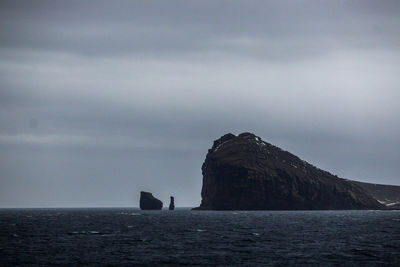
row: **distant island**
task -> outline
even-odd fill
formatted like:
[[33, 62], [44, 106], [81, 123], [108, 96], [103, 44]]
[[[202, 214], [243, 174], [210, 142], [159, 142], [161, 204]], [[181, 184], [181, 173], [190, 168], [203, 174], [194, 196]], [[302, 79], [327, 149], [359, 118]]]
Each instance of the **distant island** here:
[[251, 133], [243, 133], [236, 136], [230, 133], [216, 140], [208, 153], [202, 166], [203, 182], [201, 194], [202, 198], [201, 205], [194, 209], [203, 210], [338, 210], [361, 209], [376, 209], [397, 208], [398, 204], [388, 204], [393, 199], [400, 198], [400, 186], [394, 186], [376, 185], [358, 182], [340, 178], [316, 167], [302, 160], [296, 156], [264, 141], [259, 137]]

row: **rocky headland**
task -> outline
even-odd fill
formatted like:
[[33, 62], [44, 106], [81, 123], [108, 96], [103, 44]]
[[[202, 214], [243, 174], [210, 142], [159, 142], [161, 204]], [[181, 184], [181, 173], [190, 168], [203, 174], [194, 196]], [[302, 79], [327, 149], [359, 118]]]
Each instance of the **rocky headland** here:
[[325, 210], [348, 209], [382, 209], [386, 206], [380, 203], [360, 185], [349, 180], [340, 178], [316, 167], [302, 160], [296, 156], [264, 141], [259, 137], [251, 133], [243, 133], [238, 136], [227, 134], [216, 140], [207, 155], [202, 167], [203, 181], [201, 206], [195, 209], [208, 210]]

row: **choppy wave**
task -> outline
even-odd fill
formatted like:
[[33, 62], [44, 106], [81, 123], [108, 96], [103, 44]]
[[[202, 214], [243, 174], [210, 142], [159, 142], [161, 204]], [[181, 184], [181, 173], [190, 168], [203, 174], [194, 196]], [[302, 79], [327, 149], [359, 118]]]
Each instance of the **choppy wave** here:
[[142, 211], [135, 209], [91, 209], [11, 210], [0, 210], [0, 266], [19, 265], [140, 265], [212, 265], [231, 266], [246, 265], [250, 266], [271, 265], [355, 265], [400, 266], [400, 211], [280, 211], [228, 212], [179, 210], [171, 211]]

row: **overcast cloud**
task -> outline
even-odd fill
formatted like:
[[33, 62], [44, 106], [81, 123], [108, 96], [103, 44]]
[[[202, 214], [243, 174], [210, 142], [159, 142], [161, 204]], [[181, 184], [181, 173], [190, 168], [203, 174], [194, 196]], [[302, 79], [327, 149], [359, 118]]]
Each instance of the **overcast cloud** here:
[[93, 206], [138, 206], [140, 190], [149, 190], [167, 204], [170, 194], [175, 196], [177, 206], [195, 206], [199, 204], [202, 180], [201, 165], [213, 141], [229, 131], [235, 134], [249, 131], [319, 167], [345, 178], [370, 182], [400, 185], [400, 74], [400, 5], [397, 1], [102, 1], [0, 1], [0, 207]]

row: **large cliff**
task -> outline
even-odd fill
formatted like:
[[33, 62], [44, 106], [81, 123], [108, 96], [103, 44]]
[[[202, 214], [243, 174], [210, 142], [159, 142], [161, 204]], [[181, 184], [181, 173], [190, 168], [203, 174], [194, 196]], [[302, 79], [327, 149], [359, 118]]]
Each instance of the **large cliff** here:
[[215, 210], [301, 210], [334, 209], [380, 209], [384, 206], [378, 202], [360, 186], [348, 180], [340, 178], [315, 167], [292, 154], [268, 143], [251, 133], [243, 133], [238, 136], [227, 134], [216, 140], [207, 155], [202, 167], [203, 178], [202, 197], [201, 205], [196, 209]]

